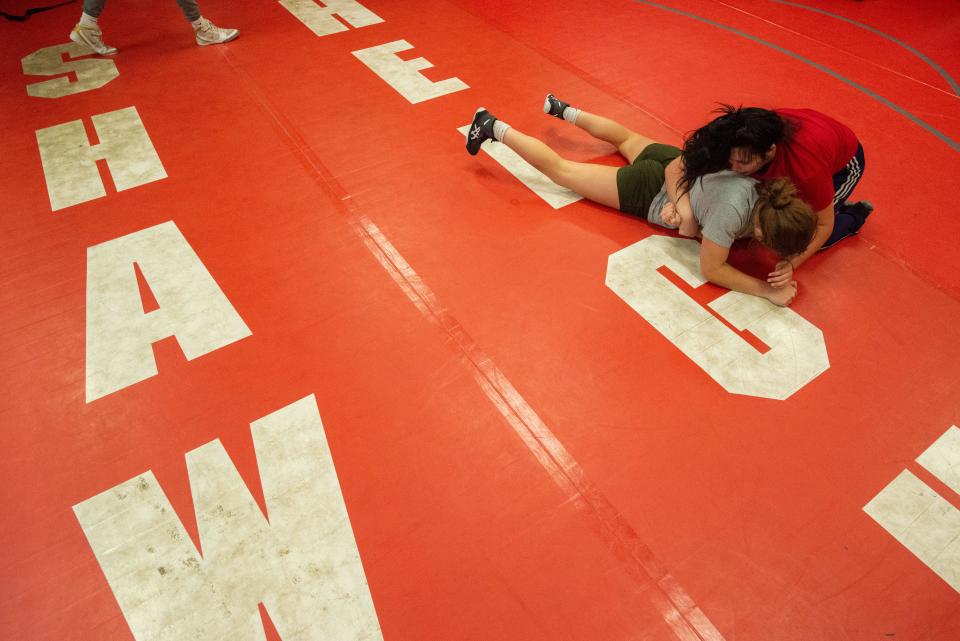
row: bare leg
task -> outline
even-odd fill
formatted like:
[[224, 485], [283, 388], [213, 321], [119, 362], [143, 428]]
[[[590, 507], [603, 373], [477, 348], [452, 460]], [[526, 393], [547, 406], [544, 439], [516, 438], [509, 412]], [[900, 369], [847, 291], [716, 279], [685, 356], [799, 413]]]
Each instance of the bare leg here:
[[570, 189], [587, 199], [619, 210], [619, 198], [616, 177], [618, 168], [609, 166], [571, 161], [563, 158], [544, 143], [511, 127], [503, 137], [502, 143], [511, 149], [557, 184]]
[[628, 129], [616, 121], [581, 110], [576, 120], [576, 125], [594, 137], [614, 145], [618, 151], [631, 164], [644, 148], [656, 141]]

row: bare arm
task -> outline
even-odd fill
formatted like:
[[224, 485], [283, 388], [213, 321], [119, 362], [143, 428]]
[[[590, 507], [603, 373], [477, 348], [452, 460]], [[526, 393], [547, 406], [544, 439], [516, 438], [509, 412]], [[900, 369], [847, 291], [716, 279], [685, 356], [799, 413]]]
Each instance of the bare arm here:
[[678, 234], [688, 237], [696, 237], [700, 235], [700, 228], [695, 218], [692, 214], [685, 218], [681, 213], [680, 218], [680, 223], [678, 226]]
[[835, 217], [832, 203], [816, 213], [817, 223], [814, 235], [808, 248], [800, 254], [788, 257], [778, 262], [773, 272], [768, 275], [767, 282], [776, 287], [782, 287], [792, 280], [794, 270], [820, 249], [832, 233]]
[[729, 249], [715, 243], [707, 238], [703, 238], [701, 243], [700, 260], [701, 274], [711, 282], [731, 290], [764, 298], [779, 306], [785, 306], [791, 303], [797, 292], [797, 284], [792, 281], [785, 286], [775, 287], [766, 282], [748, 275], [727, 263]]
[[834, 225], [835, 217], [832, 203], [825, 208], [816, 213], [817, 225], [812, 241], [806, 250], [801, 254], [790, 258], [795, 268], [799, 266], [820, 249], [832, 233]]
[[660, 211], [660, 218], [666, 226], [677, 228], [679, 233], [684, 236], [691, 237], [695, 237], [700, 235], [700, 229], [697, 220], [692, 216], [686, 219], [681, 216], [674, 204], [668, 201], [662, 207]]
[[681, 235], [692, 237], [697, 235], [699, 227], [693, 213], [692, 207], [688, 193], [681, 194], [678, 184], [683, 175], [683, 164], [682, 155], [670, 162], [665, 169], [665, 187], [669, 201], [674, 204], [677, 213], [679, 217], [678, 230]]

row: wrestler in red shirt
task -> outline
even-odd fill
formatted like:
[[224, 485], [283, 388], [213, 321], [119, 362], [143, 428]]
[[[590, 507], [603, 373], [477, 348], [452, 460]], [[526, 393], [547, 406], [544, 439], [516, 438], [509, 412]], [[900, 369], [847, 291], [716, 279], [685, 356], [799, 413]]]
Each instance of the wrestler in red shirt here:
[[863, 149], [854, 133], [846, 126], [831, 117], [811, 109], [767, 109], [724, 106], [720, 109], [721, 115], [691, 134], [686, 141], [681, 159], [667, 169], [667, 184], [674, 188], [677, 209], [683, 211], [685, 191], [701, 176], [727, 168], [761, 180], [788, 177], [799, 190], [802, 198], [810, 204], [817, 217], [817, 230], [807, 250], [780, 261], [768, 277], [768, 282], [778, 287], [793, 284], [793, 271], [814, 253], [858, 231], [873, 208], [868, 202], [846, 203], [847, 199], [860, 179], [865, 167]]

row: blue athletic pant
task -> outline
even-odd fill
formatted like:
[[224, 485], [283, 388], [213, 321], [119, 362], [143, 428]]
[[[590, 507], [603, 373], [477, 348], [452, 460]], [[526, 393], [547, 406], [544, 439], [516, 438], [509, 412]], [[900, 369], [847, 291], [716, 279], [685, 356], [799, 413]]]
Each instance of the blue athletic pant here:
[[851, 160], [838, 172], [833, 177], [833, 183], [835, 194], [833, 202], [835, 215], [834, 227], [831, 235], [823, 246], [828, 247], [840, 239], [854, 233], [859, 229], [860, 221], [844, 211], [847, 206], [846, 201], [860, 180], [865, 168], [865, 160], [862, 145], [858, 144], [857, 151]]

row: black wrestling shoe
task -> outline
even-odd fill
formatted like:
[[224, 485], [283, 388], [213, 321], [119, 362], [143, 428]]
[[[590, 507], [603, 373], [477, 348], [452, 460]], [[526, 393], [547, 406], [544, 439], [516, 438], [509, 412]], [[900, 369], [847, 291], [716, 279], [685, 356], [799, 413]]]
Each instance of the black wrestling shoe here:
[[821, 251], [835, 245], [838, 241], [857, 234], [865, 222], [868, 216], [875, 210], [869, 201], [861, 201], [855, 203], [845, 204], [835, 216], [834, 231], [821, 248]]
[[556, 98], [552, 93], [548, 93], [545, 99], [543, 107], [544, 113], [558, 118], [563, 119], [563, 113], [566, 108], [570, 106], [569, 104]]
[[860, 227], [864, 224], [867, 218], [874, 210], [873, 205], [868, 201], [860, 201], [855, 203], [849, 204], [842, 210], [856, 219], [859, 223], [855, 231], [859, 231]]
[[472, 156], [477, 154], [483, 142], [489, 139], [494, 139], [493, 128], [493, 124], [497, 119], [484, 108], [480, 107], [475, 113], [474, 117], [466, 136], [466, 149]]

